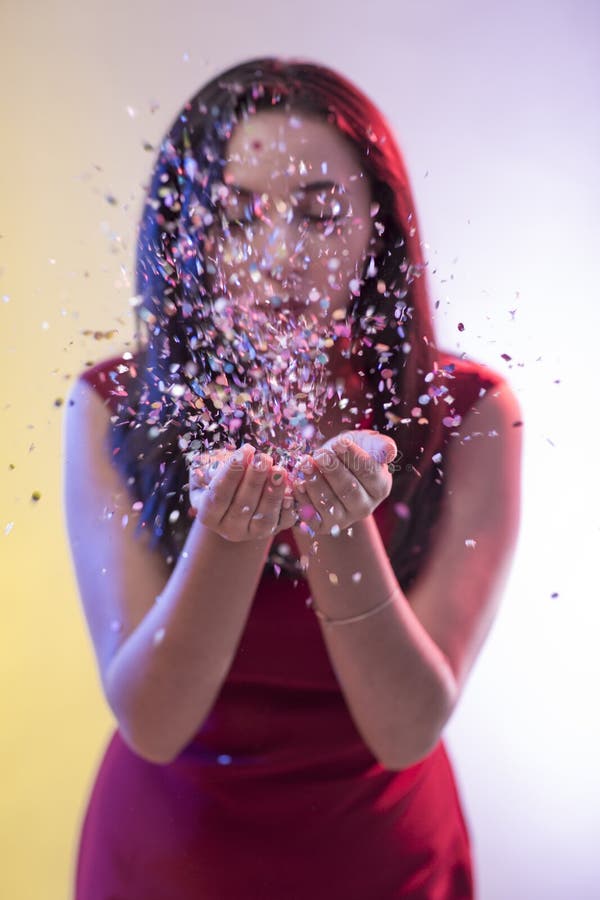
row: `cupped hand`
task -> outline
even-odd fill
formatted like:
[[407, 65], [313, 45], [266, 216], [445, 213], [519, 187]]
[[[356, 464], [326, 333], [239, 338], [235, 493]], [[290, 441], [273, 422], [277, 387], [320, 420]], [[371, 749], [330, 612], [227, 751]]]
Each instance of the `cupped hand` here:
[[298, 518], [294, 510], [290, 483], [286, 472], [281, 466], [274, 466], [269, 455], [255, 453], [252, 446], [245, 444], [236, 451], [217, 450], [200, 454], [190, 465], [190, 503], [196, 511], [196, 517], [206, 526], [228, 540], [235, 542], [264, 539], [293, 526]]
[[322, 534], [347, 528], [359, 520], [368, 517], [389, 494], [392, 486], [392, 475], [388, 467], [397, 454], [396, 444], [391, 438], [371, 430], [364, 429], [351, 432], [345, 432], [329, 440], [310, 456], [305, 457], [300, 462], [299, 471], [303, 476], [292, 478], [293, 494], [300, 523], [304, 522], [312, 534]]

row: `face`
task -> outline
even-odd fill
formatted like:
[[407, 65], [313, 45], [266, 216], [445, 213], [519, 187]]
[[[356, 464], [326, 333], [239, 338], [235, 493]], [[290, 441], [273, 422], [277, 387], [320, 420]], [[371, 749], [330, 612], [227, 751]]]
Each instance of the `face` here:
[[287, 310], [295, 316], [316, 317], [320, 324], [343, 317], [353, 294], [358, 294], [368, 250], [372, 248], [371, 192], [368, 180], [347, 140], [329, 123], [300, 113], [277, 111], [258, 112], [235, 127], [227, 147], [223, 184], [217, 188], [220, 213], [208, 234], [207, 253], [215, 268], [216, 288], [243, 309], [256, 307], [280, 316]]

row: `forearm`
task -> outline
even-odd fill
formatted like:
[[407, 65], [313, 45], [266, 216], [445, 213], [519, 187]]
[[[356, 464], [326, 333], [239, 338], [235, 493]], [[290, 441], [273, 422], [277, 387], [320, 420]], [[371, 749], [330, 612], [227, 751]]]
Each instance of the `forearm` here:
[[321, 622], [324, 640], [354, 721], [364, 740], [382, 764], [393, 769], [404, 768], [426, 755], [434, 746], [451, 711], [455, 692], [454, 678], [446, 658], [417, 619], [398, 584], [373, 517], [369, 517], [353, 524], [351, 537], [344, 530], [337, 537], [319, 535], [316, 555], [310, 552], [311, 541], [299, 529], [296, 539], [302, 553], [309, 556], [307, 575], [315, 605], [330, 618], [347, 618], [372, 609], [394, 593], [394, 601], [374, 615], [354, 623], [338, 625]]
[[160, 597], [115, 655], [108, 669], [105, 689], [126, 741], [141, 755], [156, 762], [168, 762], [178, 754], [202, 725], [229, 670], [257, 587], [272, 538], [253, 541], [229, 542], [195, 520], [178, 562]]

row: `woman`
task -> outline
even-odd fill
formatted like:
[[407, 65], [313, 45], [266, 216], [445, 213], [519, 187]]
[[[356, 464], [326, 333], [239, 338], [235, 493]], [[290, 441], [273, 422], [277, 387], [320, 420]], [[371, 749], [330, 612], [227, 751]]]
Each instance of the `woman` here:
[[137, 258], [138, 314], [144, 333], [137, 352], [101, 363], [81, 376], [72, 392], [67, 417], [66, 507], [75, 568], [106, 697], [118, 722], [94, 785], [80, 840], [76, 884], [78, 900], [181, 900], [467, 898], [475, 896], [469, 837], [442, 735], [493, 620], [516, 538], [519, 512], [520, 414], [515, 397], [500, 375], [436, 349], [415, 212], [402, 159], [383, 116], [359, 90], [330, 69], [304, 62], [261, 59], [239, 65], [211, 81], [183, 109], [160, 148], [141, 221]]

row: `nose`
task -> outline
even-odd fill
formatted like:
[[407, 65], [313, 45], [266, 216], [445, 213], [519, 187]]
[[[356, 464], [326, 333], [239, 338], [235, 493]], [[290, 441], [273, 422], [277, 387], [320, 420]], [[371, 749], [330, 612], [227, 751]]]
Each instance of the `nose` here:
[[285, 216], [276, 214], [264, 218], [256, 228], [252, 242], [255, 258], [260, 269], [270, 278], [286, 287], [290, 287], [300, 281], [308, 263], [304, 253], [305, 237], [297, 222], [288, 220]]

